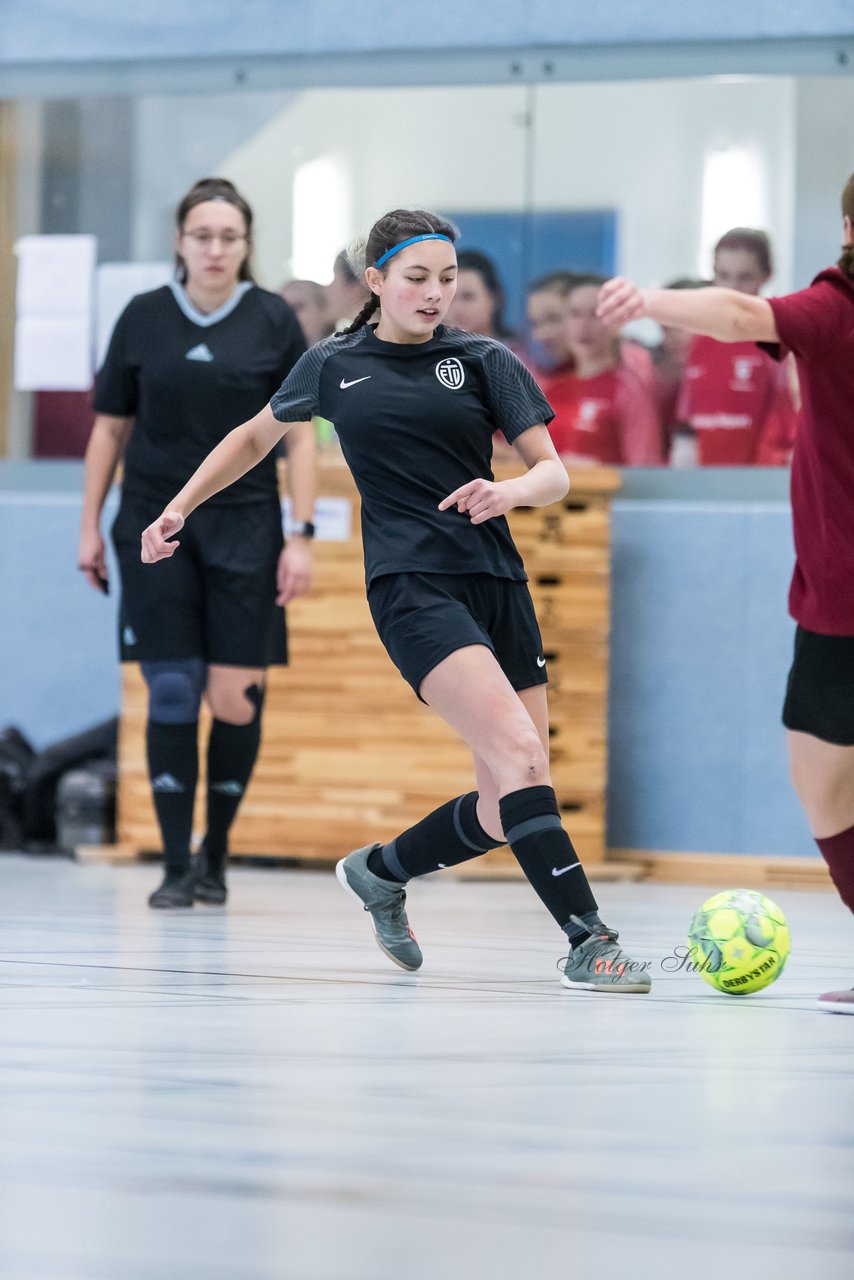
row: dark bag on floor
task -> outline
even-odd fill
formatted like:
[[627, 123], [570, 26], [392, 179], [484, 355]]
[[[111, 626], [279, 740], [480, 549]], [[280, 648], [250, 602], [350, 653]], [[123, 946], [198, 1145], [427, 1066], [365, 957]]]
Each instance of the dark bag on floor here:
[[27, 780], [35, 754], [34, 748], [20, 731], [13, 725], [0, 730], [0, 849], [21, 849], [24, 836], [24, 798]]
[[[102, 807], [109, 817], [97, 823], [84, 819], [82, 824], [93, 831], [99, 824], [101, 829], [112, 833], [99, 840], [79, 840], [74, 843], [106, 843], [114, 839], [115, 769], [119, 720], [114, 717], [88, 730], [51, 745], [35, 757], [30, 766], [23, 803], [23, 822], [25, 839], [30, 843], [51, 846], [57, 844], [58, 806], [58, 789], [63, 775], [87, 766], [92, 762], [105, 762], [109, 767], [98, 772], [88, 792], [92, 805], [82, 805], [87, 813], [94, 813], [95, 795], [101, 796]], [[73, 824], [83, 817], [77, 807], [88, 788], [78, 782], [77, 798], [72, 787], [65, 800], [70, 804], [69, 825], [65, 834], [70, 835]], [[58, 841], [61, 848], [73, 848], [63, 841]]]
[[101, 845], [115, 842], [116, 761], [103, 759], [90, 761], [82, 767], [66, 771], [60, 779], [56, 791], [55, 819], [56, 827], [55, 843], [60, 850], [71, 853], [80, 845]]

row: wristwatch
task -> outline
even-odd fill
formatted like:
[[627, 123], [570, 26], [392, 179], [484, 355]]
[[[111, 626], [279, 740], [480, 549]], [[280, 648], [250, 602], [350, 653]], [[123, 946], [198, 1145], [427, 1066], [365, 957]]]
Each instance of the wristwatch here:
[[292, 524], [290, 528], [290, 534], [304, 537], [309, 539], [314, 538], [316, 530], [314, 522], [309, 521], [297, 521]]

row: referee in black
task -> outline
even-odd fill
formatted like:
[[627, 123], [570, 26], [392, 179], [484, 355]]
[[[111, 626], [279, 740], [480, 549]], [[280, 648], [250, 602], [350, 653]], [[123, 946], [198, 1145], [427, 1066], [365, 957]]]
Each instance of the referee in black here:
[[[372, 296], [349, 329], [316, 345], [304, 356], [265, 409], [225, 439], [143, 535], [143, 561], [172, 560], [185, 519], [201, 503], [236, 481], [272, 449], [286, 427], [320, 414], [333, 422], [362, 498], [362, 525], [369, 603], [380, 638], [407, 682], [470, 744], [478, 789], [451, 800], [393, 840], [356, 850], [338, 864], [337, 877], [370, 914], [378, 943], [393, 962], [414, 971], [423, 959], [405, 915], [405, 884], [417, 876], [472, 859], [506, 841], [571, 945], [562, 980], [568, 988], [641, 993], [651, 988], [645, 964], [632, 961], [619, 946], [617, 934], [602, 923], [582, 865], [562, 824], [549, 773], [545, 659], [524, 569], [504, 516], [515, 506], [544, 506], [565, 496], [568, 481], [545, 426], [553, 415], [537, 384], [511, 351], [494, 339], [443, 327], [442, 321], [456, 290], [455, 229], [433, 214], [398, 209], [377, 221], [367, 241], [365, 278]], [[526, 467], [526, 474], [496, 484], [491, 471], [492, 436], [500, 428]]]
[[[148, 903], [157, 908], [190, 907], [194, 901], [224, 903], [228, 833], [250, 778], [259, 747], [266, 667], [287, 662], [284, 606], [309, 587], [316, 475], [314, 434], [308, 421], [288, 438], [288, 471], [296, 530], [284, 549], [274, 454], [268, 454], [198, 514], [186, 536], [184, 554], [154, 575], [139, 562], [139, 536], [187, 475], [231, 429], [263, 407], [305, 350], [301, 329], [285, 300], [256, 286], [251, 275], [252, 210], [230, 181], [215, 178], [199, 181], [180, 202], [176, 215], [176, 277], [172, 284], [133, 298], [119, 319], [96, 383], [94, 424], [86, 455], [79, 565], [94, 588], [109, 589], [100, 514], [120, 460], [124, 459], [121, 505], [111, 532], [121, 572], [120, 645], [122, 660], [139, 662], [149, 691], [147, 750], [150, 781], [164, 849], [165, 876]], [[214, 717], [207, 747], [207, 824], [203, 843], [192, 865], [190, 847], [198, 767], [198, 718], [202, 696]]]

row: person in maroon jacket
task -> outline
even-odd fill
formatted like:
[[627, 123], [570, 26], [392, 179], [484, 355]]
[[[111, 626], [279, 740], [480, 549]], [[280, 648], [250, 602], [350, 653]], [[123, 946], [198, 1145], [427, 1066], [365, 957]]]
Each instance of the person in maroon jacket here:
[[[623, 324], [642, 315], [726, 342], [753, 341], [764, 345], [779, 359], [792, 352], [796, 360], [802, 395], [802, 416], [795, 442], [791, 486], [796, 563], [789, 596], [790, 612], [798, 624], [783, 713], [794, 785], [844, 905], [854, 912], [854, 174], [842, 193], [843, 251], [837, 267], [822, 271], [808, 288], [787, 296], [767, 299], [717, 287], [695, 292], [639, 289], [621, 278], [610, 281], [600, 291], [599, 314], [611, 324]], [[854, 1014], [854, 989], [822, 994], [819, 1007], [832, 1012]]]

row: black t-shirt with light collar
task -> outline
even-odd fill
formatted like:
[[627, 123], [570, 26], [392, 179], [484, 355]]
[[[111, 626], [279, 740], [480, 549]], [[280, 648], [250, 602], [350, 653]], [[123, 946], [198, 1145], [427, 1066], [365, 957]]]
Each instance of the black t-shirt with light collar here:
[[439, 502], [463, 484], [479, 477], [491, 480], [492, 436], [499, 429], [511, 443], [528, 428], [552, 420], [553, 412], [533, 377], [510, 350], [495, 340], [440, 326], [429, 341], [412, 345], [380, 341], [371, 325], [348, 335], [326, 339], [312, 347], [300, 360], [271, 401], [272, 414], [281, 422], [302, 421], [319, 414], [333, 423], [362, 498], [362, 529], [367, 584], [380, 575], [412, 571], [452, 574], [483, 573], [524, 582], [526, 574], [504, 516], [473, 526], [469, 516], [456, 510], [438, 511]]
[[[305, 350], [303, 335], [292, 309], [283, 299], [248, 282], [239, 284], [230, 299], [214, 313], [201, 314], [193, 306], [178, 283], [135, 296], [119, 317], [103, 364], [96, 378], [95, 412], [135, 419], [125, 458], [124, 490], [164, 504], [174, 497], [211, 450], [233, 429], [261, 411]], [[275, 500], [277, 493], [275, 454], [270, 455], [210, 501], [219, 504]]]

